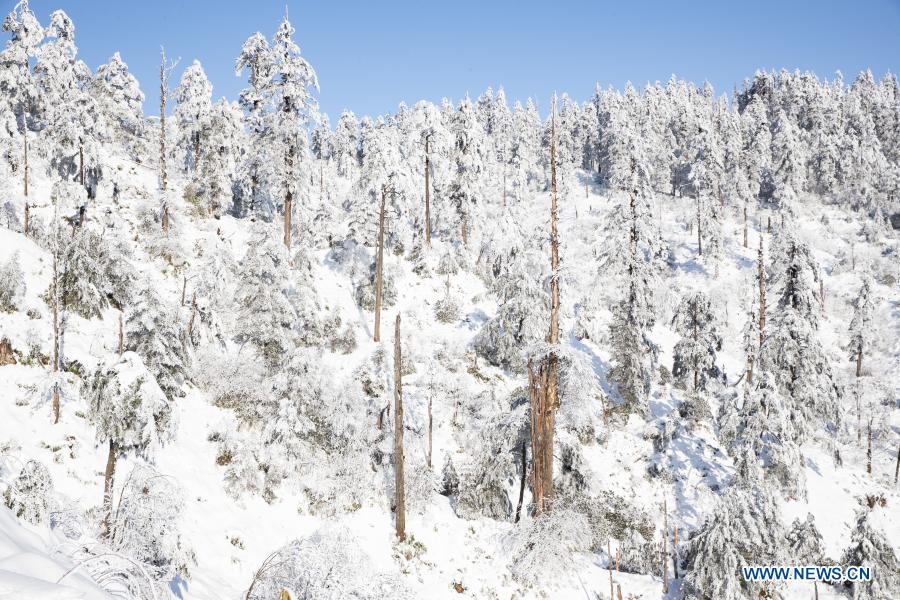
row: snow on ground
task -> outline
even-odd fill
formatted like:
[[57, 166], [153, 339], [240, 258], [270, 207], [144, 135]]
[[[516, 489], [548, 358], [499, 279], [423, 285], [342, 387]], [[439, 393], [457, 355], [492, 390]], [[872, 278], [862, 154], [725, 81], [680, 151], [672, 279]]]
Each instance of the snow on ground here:
[[[275, 549], [320, 527], [322, 518], [298, 512], [294, 492], [286, 488], [272, 504], [249, 494], [236, 501], [226, 494], [210, 434], [229, 418], [228, 412], [212, 405], [201, 391], [192, 388], [174, 404], [179, 427], [175, 440], [158, 451], [154, 466], [181, 484], [186, 505], [181, 529], [197, 560], [187, 580], [173, 583], [170, 593], [183, 600], [213, 600], [242, 597], [257, 566]], [[598, 598], [609, 594], [608, 558], [604, 552], [574, 560], [568, 574], [549, 584], [545, 594], [519, 589], [508, 573], [506, 552], [513, 524], [485, 519], [457, 519], [446, 497], [434, 494], [426, 505], [408, 515], [407, 529], [424, 550], [418, 560], [398, 562], [394, 555], [392, 517], [384, 507], [368, 506], [339, 517], [377, 569], [392, 570], [403, 564], [404, 580], [420, 598]], [[35, 458], [49, 467], [54, 482], [55, 506], [86, 510], [100, 506], [106, 450], [95, 438], [76, 390], [63, 399], [61, 423], [52, 426], [45, 388], [48, 373], [41, 366], [0, 366], [0, 481], [8, 485], [24, 461]], [[611, 431], [606, 444], [590, 446], [585, 459], [601, 477], [603, 488], [628, 498], [660, 520], [663, 498], [668, 499], [670, 525], [685, 533], [698, 528], [734, 472], [711, 427], [701, 425], [672, 442], [672, 482], [648, 479], [646, 469], [654, 454], [645, 422], [633, 417], [624, 429]], [[686, 214], [667, 208], [660, 216], [664, 236], [672, 246], [678, 268], [659, 299], [662, 316], [652, 336], [660, 348], [660, 364], [670, 366], [675, 340], [668, 327], [673, 299], [686, 289], [706, 288], [729, 317], [721, 361], [732, 385], [743, 367], [739, 333], [747, 279], [754, 271], [757, 236], [770, 237], [753, 228], [747, 250], [740, 245], [741, 227], [736, 220], [726, 222], [726, 254], [715, 274], [696, 260], [693, 236], [688, 227]], [[837, 559], [845, 546], [861, 492], [876, 485], [887, 492], [888, 506], [900, 504], [900, 494], [891, 484], [895, 447], [876, 446], [874, 478], [865, 475], [862, 447], [842, 447], [844, 464], [838, 468], [821, 442], [805, 446], [808, 498], [781, 503], [785, 523], [813, 512], [830, 556]], [[71, 546], [84, 539], [55, 525], [26, 526], [5, 509], [0, 510], [0, 598], [97, 599], [108, 597], [84, 575], [76, 572], [58, 585], [54, 582], [73, 564]], [[398, 304], [383, 313], [382, 331], [393, 328], [393, 315], [400, 311], [417, 356], [442, 346], [464, 354], [481, 322], [496, 310], [496, 302], [476, 277], [461, 272], [450, 279], [463, 302], [461, 321], [452, 325], [434, 324], [433, 305], [444, 294], [444, 278], [419, 279], [403, 259], [390, 256], [387, 265], [397, 271]], [[48, 355], [52, 338], [49, 310], [41, 298], [50, 280], [51, 257], [22, 234], [0, 228], [0, 260], [18, 251], [28, 284], [22, 312], [0, 315], [0, 331], [17, 349], [36, 344]], [[338, 377], [347, 375], [373, 352], [372, 314], [357, 307], [349, 278], [327, 263], [320, 252], [315, 275], [320, 296], [356, 329], [359, 345], [350, 355], [326, 355], [325, 361]], [[562, 207], [560, 219], [564, 266], [587, 264], [598, 227], [608, 219], [611, 201], [594, 190]], [[89, 369], [115, 348], [118, 311], [109, 308], [101, 319], [85, 320], [71, 314], [66, 328], [65, 355]], [[820, 333], [828, 351], [848, 374], [852, 367], [838, 347], [849, 318], [848, 302], [859, 284], [854, 272], [830, 273], [826, 267], [826, 317]], [[245, 223], [227, 216], [215, 221], [186, 219], [184, 206], [176, 206], [184, 249], [223, 240], [240, 257], [248, 244]], [[840, 240], [857, 227], [841, 211], [820, 208], [829, 219], [833, 231], [827, 231], [816, 213], [802, 217], [803, 231], [823, 265], [835, 265], [847, 244]], [[882, 299], [884, 351], [871, 359], [870, 369], [895, 374], [900, 363], [900, 292], [894, 287], [877, 286]], [[624, 592], [641, 599], [678, 597], [679, 582], [674, 580], [666, 597], [658, 577], [614, 573]], [[456, 407], [436, 397], [434, 408], [436, 469], [455, 445], [451, 423]], [[138, 255], [136, 265], [168, 299], [177, 298], [182, 282], [170, 267]], [[407, 418], [421, 423], [427, 403], [427, 375], [422, 364], [407, 385]], [[651, 404], [652, 418], [662, 419], [681, 403], [680, 390], [656, 387]], [[591, 357], [599, 374], [608, 369], [610, 354], [592, 341], [571, 341]], [[35, 215], [46, 220], [50, 217], [49, 189], [39, 181], [34, 187]], [[549, 201], [546, 194], [536, 195], [526, 228], [543, 226]], [[592, 284], [583, 268], [564, 293], [581, 299]], [[510, 390], [523, 383], [496, 369], [480, 365], [482, 373]], [[141, 167], [124, 166], [145, 190], [153, 190], [155, 174]], [[900, 521], [893, 510], [886, 532], [896, 550], [900, 544]], [[791, 598], [810, 598], [812, 589], [791, 588]], [[134, 203], [123, 199], [125, 217], [133, 221]], [[823, 585], [819, 598], [839, 598], [837, 592]], [[127, 473], [135, 457], [120, 460], [119, 473]], [[896, 434], [900, 421], [895, 409], [891, 428]]]

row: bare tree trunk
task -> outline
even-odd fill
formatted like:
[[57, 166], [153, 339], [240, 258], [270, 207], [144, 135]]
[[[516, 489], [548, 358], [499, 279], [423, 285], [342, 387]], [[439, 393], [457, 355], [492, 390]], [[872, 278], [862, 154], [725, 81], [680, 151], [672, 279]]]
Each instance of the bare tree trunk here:
[[123, 323], [123, 316], [120, 310], [118, 317], [118, 353], [120, 357], [124, 352], [124, 346]]
[[700, 197], [698, 193], [697, 204], [697, 231], [698, 253], [701, 257], [703, 255], [702, 240], [701, 213]]
[[623, 600], [622, 592], [620, 583], [616, 585], [617, 595], [617, 600]]
[[59, 384], [58, 380], [60, 367], [60, 338], [59, 315], [59, 288], [57, 248], [54, 248], [53, 263], [53, 304], [52, 308], [53, 320], [53, 370], [55, 379], [52, 397], [52, 404], [53, 424], [59, 423], [60, 413], [60, 397]]
[[675, 579], [678, 579], [679, 575], [678, 568], [678, 547], [677, 543], [678, 539], [678, 529], [677, 525], [674, 526], [673, 549], [673, 554], [672, 558], [673, 562], [673, 574]]
[[820, 301], [820, 305], [823, 310], [825, 306], [824, 278], [824, 277], [821, 277], [819, 283]]
[[669, 589], [668, 574], [668, 535], [667, 512], [667, 503], [664, 497], [664, 505], [663, 509], [664, 513], [663, 536], [662, 559], [663, 590], [664, 594], [667, 594]]
[[515, 516], [515, 523], [519, 522], [522, 508], [527, 477], [527, 443], [523, 439], [521, 446], [521, 463], [522, 473], [520, 481], [520, 485], [518, 501]]
[[395, 477], [396, 509], [396, 535], [401, 542], [406, 540], [405, 523], [405, 499], [403, 429], [402, 379], [401, 368], [400, 314], [398, 312], [395, 322], [394, 376], [395, 382], [394, 396], [395, 404], [395, 435], [394, 443]]
[[110, 520], [112, 511], [114, 479], [117, 456], [117, 444], [111, 439], [109, 442], [108, 455], [104, 478], [103, 512], [104, 516], [101, 525], [101, 532], [103, 537], [108, 537], [110, 533]]
[[180, 306], [184, 307], [186, 296], [186, 275], [184, 275], [183, 278], [183, 285], [181, 293]]
[[464, 208], [461, 217], [461, 222], [460, 226], [461, 232], [461, 237], [464, 247], [468, 248], [468, 211]]
[[24, 179], [24, 196], [27, 198], [29, 194], [29, 174], [28, 149], [27, 128], [24, 134], [24, 167], [23, 171]]
[[764, 256], [763, 240], [760, 234], [758, 254], [758, 270], [759, 302], [759, 336], [760, 346], [763, 342], [766, 319], [766, 298], [765, 279]]
[[425, 241], [426, 247], [430, 247], [431, 235], [430, 200], [430, 146], [431, 134], [426, 136], [425, 143]]
[[613, 566], [613, 558], [611, 552], [611, 545], [608, 539], [608, 567], [610, 583], [610, 599], [612, 600], [614, 592], [613, 573], [612, 574]]
[[866, 470], [868, 475], [872, 475], [872, 421], [870, 417], [867, 428], [867, 459]]
[[863, 355], [862, 345], [860, 344], [857, 354], [856, 363], [856, 368], [855, 375], [857, 378], [861, 377], [861, 367], [862, 363]]
[[168, 92], [167, 85], [168, 69], [164, 47], [161, 50], [161, 59], [159, 72], [160, 78], [159, 84], [160, 108], [160, 138], [159, 157], [160, 163], [159, 167], [160, 187], [164, 193], [167, 189], [166, 150], [166, 130], [165, 126], [166, 110], [166, 104]]
[[746, 200], [743, 210], [743, 246], [748, 249], [748, 230], [747, 215], [747, 211]]
[[[559, 404], [558, 393], [558, 359], [554, 349], [550, 354], [543, 358], [536, 373], [529, 360], [528, 370], [531, 405], [532, 467], [532, 480], [534, 515], [549, 511], [553, 493], [553, 453], [555, 426], [555, 414]], [[558, 274], [559, 263], [557, 217], [557, 192], [555, 114], [556, 99], [554, 95], [551, 122], [551, 140], [550, 151], [551, 185], [550, 236], [551, 246], [551, 305], [549, 330], [547, 338], [548, 343], [554, 346], [559, 344], [559, 318], [560, 304]]]
[[379, 215], [379, 223], [378, 244], [376, 252], [376, 269], [375, 292], [375, 319], [373, 341], [380, 342], [380, 327], [381, 315], [383, 276], [383, 257], [384, 235], [385, 207], [387, 188], [383, 185]]
[[30, 234], [30, 203], [26, 200], [24, 208], [24, 235], [27, 236]]
[[84, 162], [83, 145], [79, 145], [79, 174], [80, 183], [83, 187], [85, 183]]
[[432, 468], [433, 444], [432, 438], [433, 428], [432, 401], [432, 397], [429, 397], [428, 408], [428, 444], [427, 465], [429, 469]]
[[194, 292], [192, 296], [192, 309], [187, 328], [187, 333], [188, 341], [190, 341], [197, 312], [198, 309], [196, 299], [196, 293]]

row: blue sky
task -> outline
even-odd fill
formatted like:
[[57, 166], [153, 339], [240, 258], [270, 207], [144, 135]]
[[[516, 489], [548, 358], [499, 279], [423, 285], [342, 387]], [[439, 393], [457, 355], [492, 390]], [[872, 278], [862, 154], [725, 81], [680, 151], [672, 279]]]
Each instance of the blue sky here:
[[[900, 70], [900, 0], [715, 2], [683, 0], [633, 2], [452, 0], [443, 2], [400, 0], [289, 2], [290, 17], [303, 53], [316, 69], [321, 83], [320, 106], [335, 119], [344, 107], [361, 115], [392, 112], [399, 102], [479, 95], [488, 85], [505, 87], [509, 100], [534, 96], [543, 112], [554, 89], [580, 100], [588, 99], [597, 81], [604, 87], [668, 79], [672, 73], [698, 83], [708, 79], [719, 92], [728, 92], [758, 68], [808, 69], [829, 78], [840, 68], [848, 81], [861, 69], [870, 67], [877, 77]], [[195, 58], [201, 61], [214, 87], [214, 96], [235, 99], [244, 82], [233, 74], [233, 61], [243, 41], [257, 30], [270, 37], [284, 12], [284, 1], [192, 0], [31, 0], [31, 6], [45, 24], [51, 11], [61, 7], [74, 19], [80, 56], [94, 69], [118, 49], [147, 94], [146, 113], [158, 113], [158, 94], [155, 81], [160, 44], [181, 61], [177, 74]], [[0, 0], [4, 15], [18, 0]]]

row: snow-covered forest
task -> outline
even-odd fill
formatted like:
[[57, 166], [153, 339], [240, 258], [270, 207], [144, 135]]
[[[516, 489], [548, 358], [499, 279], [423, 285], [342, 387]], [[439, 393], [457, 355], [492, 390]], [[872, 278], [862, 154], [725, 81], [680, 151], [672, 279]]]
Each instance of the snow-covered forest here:
[[[316, 68], [305, 59], [288, 17], [234, 49], [234, 71], [247, 85], [236, 99], [217, 99], [200, 63], [160, 57], [159, 80], [139, 83], [117, 51], [94, 72], [79, 58], [75, 23], [61, 10], [41, 23], [24, 0], [4, 19], [0, 72], [0, 598], [245, 600], [430, 599], [894, 599], [900, 597], [900, 336], [900, 86], [896, 77], [758, 71], [730, 95], [675, 78], [643, 87], [601, 88], [585, 103], [561, 95], [510, 102], [502, 89], [434, 104], [425, 100], [380, 117], [320, 114]], [[740, 566], [781, 565], [872, 566], [872, 582], [745, 582]], [[141, 85], [160, 89], [160, 106], [146, 106]]]

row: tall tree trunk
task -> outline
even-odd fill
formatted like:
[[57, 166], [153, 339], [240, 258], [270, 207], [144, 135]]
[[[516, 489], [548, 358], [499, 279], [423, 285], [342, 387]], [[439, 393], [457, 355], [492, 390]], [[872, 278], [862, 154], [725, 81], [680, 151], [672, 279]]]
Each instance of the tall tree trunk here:
[[109, 442], [107, 462], [105, 471], [104, 480], [103, 511], [104, 515], [101, 527], [102, 537], [108, 537], [110, 533], [110, 522], [112, 510], [114, 478], [118, 450], [115, 441], [111, 439]]
[[30, 234], [30, 203], [26, 200], [24, 210], [24, 235], [27, 236]]
[[166, 112], [166, 104], [168, 92], [167, 85], [168, 71], [164, 47], [161, 51], [161, 60], [159, 72], [160, 79], [159, 84], [160, 110], [160, 125], [159, 168], [160, 188], [164, 193], [167, 189], [166, 150], [166, 130], [165, 126]]
[[59, 423], [60, 413], [60, 393], [58, 380], [60, 367], [60, 338], [59, 315], [59, 286], [57, 248], [54, 248], [53, 263], [53, 304], [52, 308], [53, 322], [53, 371], [55, 379], [52, 396], [52, 404], [53, 424]]
[[612, 600], [614, 596], [613, 570], [613, 557], [611, 553], [611, 545], [608, 539], [608, 549], [607, 547], [608, 555], [608, 567], [610, 583], [610, 600]]
[[515, 516], [515, 523], [519, 522], [522, 508], [527, 477], [527, 442], [523, 439], [521, 446], [521, 464], [522, 472], [520, 482], [519, 496]]
[[430, 147], [431, 133], [425, 137], [425, 241], [426, 247], [430, 247], [431, 237], [430, 199]]
[[398, 312], [395, 322], [394, 367], [395, 432], [394, 441], [395, 476], [396, 510], [396, 535], [401, 542], [406, 540], [405, 523], [404, 451], [403, 440], [404, 431], [403, 416], [401, 361], [400, 315]]
[[743, 210], [743, 244], [744, 248], [748, 248], [748, 230], [747, 215], [747, 211], [746, 200]]
[[855, 375], [857, 378], [861, 377], [861, 368], [863, 357], [862, 343], [858, 348], [856, 360], [856, 366]]
[[678, 543], [677, 545], [678, 537], [678, 528], [675, 524], [673, 534], [673, 550], [672, 554], [673, 566], [673, 574], [675, 579], [679, 579], [678, 564]]
[[187, 333], [188, 341], [191, 340], [193, 328], [198, 309], [196, 298], [196, 292], [194, 292], [192, 296], [192, 309], [187, 328]]
[[701, 207], [699, 194], [698, 193], [697, 206], [697, 231], [698, 253], [701, 257], [703, 255], [702, 238], [701, 213]]
[[79, 177], [80, 183], [83, 187], [85, 185], [84, 162], [83, 145], [79, 145]]
[[766, 319], [766, 298], [765, 279], [764, 256], [763, 239], [761, 234], [760, 236], [758, 254], [758, 270], [759, 302], [759, 342], [761, 347], [763, 342]]
[[[535, 516], [550, 510], [553, 493], [553, 451], [555, 427], [555, 414], [559, 404], [558, 393], [558, 357], [553, 347], [550, 354], [542, 359], [536, 372], [529, 361], [528, 369], [530, 397], [531, 401], [532, 471], [533, 503]], [[554, 96], [551, 120], [551, 140], [550, 151], [551, 185], [550, 235], [551, 247], [551, 299], [550, 322], [547, 340], [550, 345], [555, 347], [559, 342], [559, 316], [560, 304], [558, 274], [559, 263], [557, 217], [557, 191], [555, 113], [556, 100]]]
[[378, 245], [376, 251], [376, 269], [375, 292], [375, 319], [373, 341], [380, 342], [380, 329], [382, 298], [383, 274], [383, 256], [384, 236], [385, 206], [387, 190], [386, 186], [382, 186], [382, 190], [379, 217]]
[[868, 424], [867, 429], [867, 459], [866, 468], [867, 474], [872, 475], [872, 421], [870, 417]]
[[28, 149], [27, 128], [24, 134], [24, 167], [23, 171], [24, 181], [24, 196], [27, 198], [29, 194], [29, 165], [28, 158], [29, 154]]
[[433, 444], [433, 426], [432, 403], [432, 398], [429, 396], [428, 409], [428, 445], [427, 464], [428, 468], [432, 468]]
[[662, 562], [663, 588], [664, 594], [668, 594], [669, 587], [668, 576], [668, 535], [667, 512], [667, 505], [665, 497], [663, 510], [664, 514], [663, 533]]
[[123, 316], [121, 310], [118, 316], [118, 353], [120, 357], [124, 352], [124, 345], [123, 322]]

